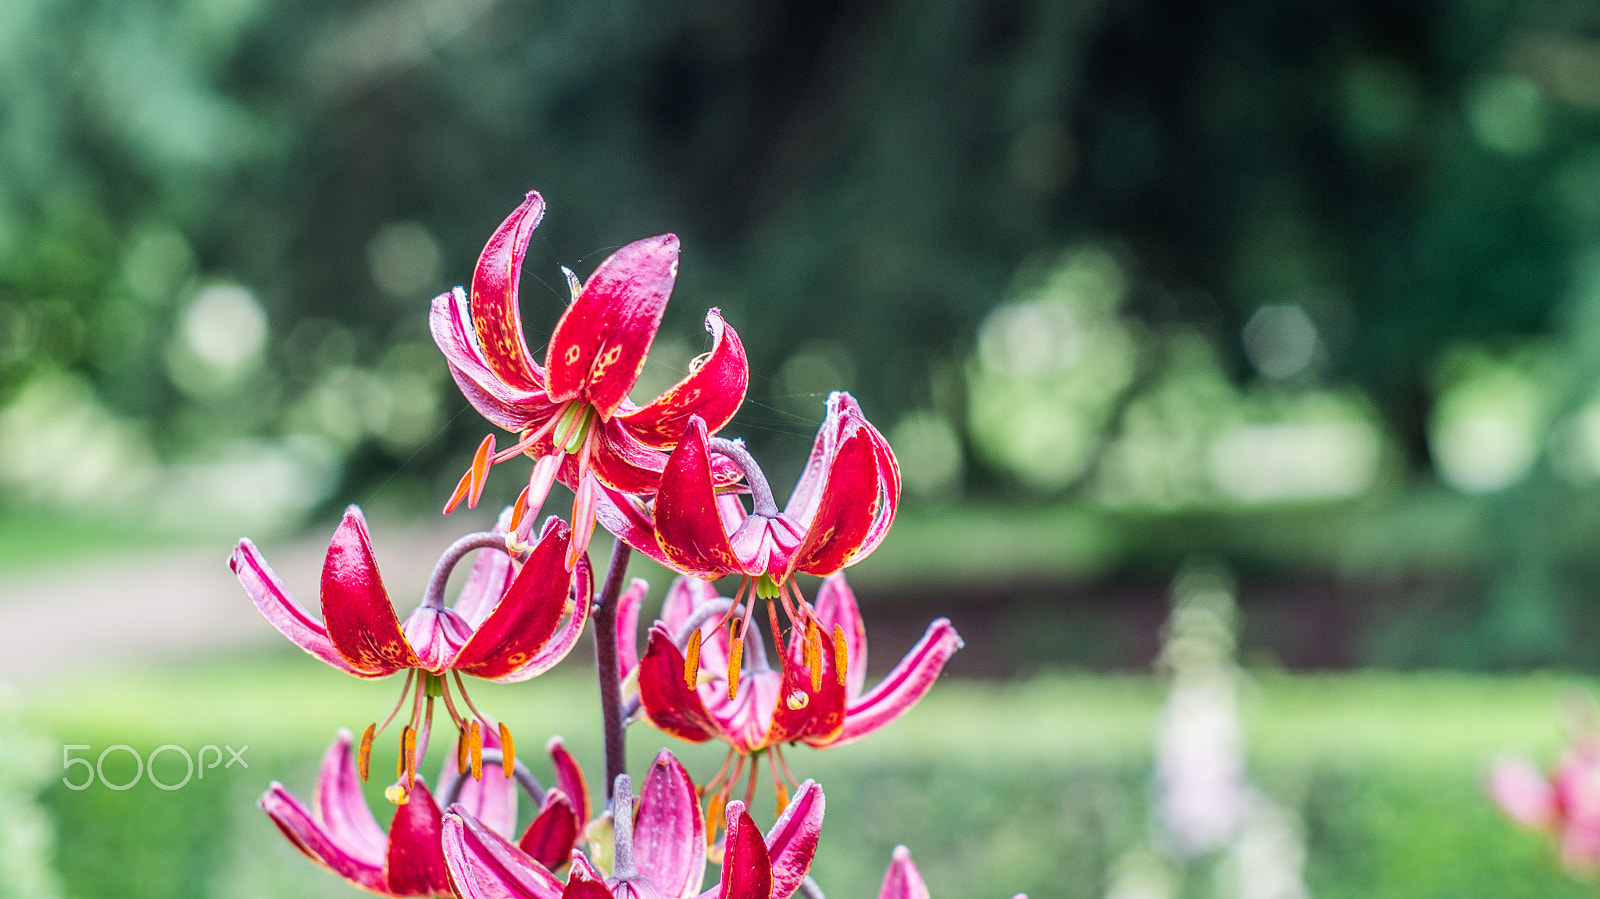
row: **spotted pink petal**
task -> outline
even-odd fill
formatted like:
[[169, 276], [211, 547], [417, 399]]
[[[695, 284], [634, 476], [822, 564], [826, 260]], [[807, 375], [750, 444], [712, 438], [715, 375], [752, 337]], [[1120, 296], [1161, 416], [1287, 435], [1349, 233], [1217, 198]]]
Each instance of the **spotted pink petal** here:
[[419, 666], [419, 660], [405, 639], [393, 606], [384, 588], [372, 551], [369, 533], [360, 509], [353, 505], [348, 507], [327, 551], [321, 578], [321, 602], [323, 619], [333, 646], [357, 674], [364, 677], [382, 677], [401, 669]]
[[923, 637], [886, 677], [868, 692], [850, 703], [842, 731], [828, 739], [807, 739], [806, 743], [818, 747], [843, 745], [882, 728], [911, 709], [931, 688], [949, 657], [963, 645], [960, 637], [947, 619], [940, 618], [930, 625]]
[[703, 362], [681, 381], [642, 407], [619, 414], [618, 419], [640, 442], [657, 449], [670, 450], [679, 441], [690, 416], [697, 415], [705, 421], [710, 432], [716, 433], [731, 420], [742, 403], [748, 387], [748, 361], [742, 344], [734, 330], [725, 324], [719, 310], [713, 309], [706, 314], [705, 328], [713, 337], [713, 348]]
[[498, 227], [485, 246], [474, 272], [470, 303], [471, 316], [481, 350], [489, 368], [505, 385], [516, 390], [533, 391], [545, 386], [526, 345], [520, 318], [518, 291], [522, 263], [531, 235], [544, 215], [544, 203], [539, 193], [530, 191], [521, 205]]
[[441, 845], [441, 815], [437, 805], [422, 779], [418, 777], [405, 804], [396, 807], [389, 833], [389, 845], [385, 866], [385, 877], [389, 894], [397, 896], [452, 896]]
[[[478, 549], [472, 566], [453, 606], [454, 610], [475, 628], [480, 625], [510, 586], [515, 572], [511, 557], [508, 553], [496, 548]], [[492, 532], [499, 535], [508, 533], [512, 509], [508, 507], [502, 511]]]
[[672, 568], [682, 573], [712, 581], [733, 572], [756, 574], [762, 573], [748, 567], [735, 550], [724, 527], [715, 492], [705, 423], [697, 417], [690, 419], [679, 445], [672, 452], [662, 476], [654, 510], [654, 533]]
[[1545, 829], [1555, 826], [1559, 810], [1554, 788], [1547, 777], [1528, 761], [1515, 758], [1502, 758], [1496, 762], [1489, 777], [1488, 792], [1497, 805], [1514, 821], [1534, 829]]
[[721, 734], [721, 728], [705, 707], [698, 692], [688, 687], [684, 680], [685, 658], [663, 626], [658, 623], [651, 628], [645, 654], [640, 662], [639, 683], [642, 706], [650, 720], [656, 727], [680, 739], [695, 743], [704, 742]]
[[449, 668], [473, 633], [473, 628], [464, 618], [451, 609], [422, 606], [413, 611], [402, 626], [403, 635], [419, 660], [419, 668], [437, 674]]
[[825, 799], [821, 787], [811, 779], [803, 783], [765, 837], [772, 873], [772, 891], [774, 899], [785, 899], [800, 888], [815, 857], [825, 810]]
[[550, 789], [547, 794], [538, 814], [518, 841], [518, 846], [533, 859], [545, 867], [554, 870], [567, 862], [576, 844], [582, 825], [571, 800], [560, 789]]
[[743, 802], [736, 800], [729, 803], [727, 810], [727, 831], [720, 887], [718, 893], [719, 899], [779, 899], [779, 894], [775, 892], [772, 869], [766, 845], [760, 832], [746, 810]]
[[[505, 681], [525, 679], [522, 675], [556, 632], [565, 612], [573, 577], [566, 568], [565, 558], [570, 538], [570, 527], [552, 515], [546, 522], [539, 539], [504, 595], [462, 648], [450, 667], [483, 679]], [[583, 601], [581, 615], [587, 615], [588, 602]]]
[[[828, 397], [826, 418], [815, 440], [812, 453], [785, 509], [786, 514], [812, 531], [825, 530], [829, 523], [838, 517], [838, 511], [824, 512], [821, 507], [824, 500], [830, 493], [837, 495], [840, 489], [837, 483], [846, 473], [834, 474], [845, 445], [854, 438], [864, 439], [871, 448], [877, 475], [877, 488], [862, 495], [877, 497], [876, 505], [860, 504], [852, 511], [859, 513], [870, 508], [874, 513], [862, 536], [849, 545], [853, 547], [848, 564], [860, 561], [882, 542], [896, 514], [901, 493], [901, 479], [898, 464], [886, 439], [866, 419], [853, 397], [844, 392], [835, 392]], [[835, 560], [796, 558], [799, 570], [826, 575], [825, 567]], [[850, 464], [855, 468], [865, 468], [864, 460], [856, 459]], [[815, 550], [807, 550], [804, 555], [811, 555]]]
[[626, 677], [628, 672], [638, 664], [637, 628], [641, 604], [648, 594], [649, 583], [641, 578], [633, 578], [617, 600], [617, 617], [616, 622], [619, 677]]
[[638, 815], [634, 833], [634, 854], [640, 875], [666, 897], [690, 896], [700, 891], [706, 863], [706, 839], [697, 790], [687, 772], [668, 750], [659, 752], [646, 777], [638, 799]]
[[313, 812], [332, 839], [356, 855], [379, 864], [386, 851], [388, 838], [375, 819], [367, 803], [352, 752], [353, 736], [349, 730], [341, 728], [323, 757], [313, 800]]
[[457, 805], [444, 815], [442, 846], [452, 888], [464, 899], [558, 899], [562, 894], [561, 884], [550, 872], [504, 838], [490, 830]]
[[[646, 446], [624, 428], [618, 419], [598, 425], [598, 439], [596, 447], [590, 458], [591, 469], [595, 477], [606, 486], [627, 494], [644, 495], [655, 493], [659, 484], [661, 473], [667, 461], [666, 453]], [[561, 471], [561, 481], [569, 487], [575, 486], [578, 472], [576, 457], [572, 455], [570, 465], [564, 465]]]
[[814, 605], [823, 628], [831, 632], [836, 624], [843, 632], [847, 655], [846, 674], [846, 695], [852, 701], [863, 692], [867, 663], [867, 640], [865, 627], [854, 595], [842, 572], [830, 576], [824, 580], [818, 591]]
[[878, 899], [930, 899], [929, 893], [920, 872], [912, 861], [909, 850], [902, 844], [894, 849], [891, 863], [884, 878]]
[[386, 893], [386, 883], [383, 873], [384, 851], [374, 852], [365, 844], [345, 844], [336, 834], [332, 833], [297, 799], [278, 783], [274, 781], [258, 801], [258, 805], [265, 811], [288, 840], [306, 856], [359, 888], [378, 893]]
[[668, 234], [630, 243], [602, 262], [560, 319], [550, 339], [546, 366], [548, 390], [556, 403], [580, 397], [594, 406], [602, 418], [609, 419], [626, 399], [641, 370], [667, 304], [677, 271], [680, 242], [675, 235]]
[[296, 601], [250, 540], [242, 539], [229, 558], [229, 564], [252, 601], [269, 623], [306, 652], [341, 671], [359, 676], [369, 676], [349, 664], [334, 647], [322, 622]]
[[[490, 366], [481, 349], [471, 320], [470, 301], [459, 287], [441, 296], [433, 301], [430, 311], [430, 330], [435, 342], [445, 357], [452, 377], [469, 403], [491, 422], [507, 430], [518, 432], [541, 427], [560, 407], [551, 403], [542, 387], [534, 389], [520, 389], [507, 384]], [[536, 367], [529, 363], [535, 374], [542, 378]]]
[[583, 823], [592, 819], [593, 813], [585, 778], [579, 765], [567, 749], [559, 736], [552, 736], [546, 745], [546, 749], [552, 760], [556, 787], [568, 797]]
[[808, 520], [799, 519], [805, 528], [805, 539], [791, 558], [790, 569], [826, 577], [868, 555], [877, 545], [869, 542], [883, 516], [886, 494], [879, 456], [867, 426], [850, 429], [830, 458], [826, 481], [813, 517]]

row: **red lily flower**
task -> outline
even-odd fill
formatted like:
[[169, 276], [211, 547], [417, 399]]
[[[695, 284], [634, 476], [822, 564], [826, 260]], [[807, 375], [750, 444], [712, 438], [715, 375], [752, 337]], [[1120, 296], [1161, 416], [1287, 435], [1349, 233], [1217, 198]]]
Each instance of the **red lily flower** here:
[[[563, 564], [571, 530], [554, 516], [546, 522], [538, 542], [515, 573], [499, 534], [461, 540], [437, 565], [422, 605], [401, 624], [381, 580], [361, 509], [350, 505], [330, 544], [321, 576], [321, 621], [294, 599], [250, 540], [241, 540], [228, 561], [248, 594], [268, 621], [300, 648], [341, 671], [370, 680], [408, 670], [400, 701], [382, 725], [370, 724], [363, 736], [359, 756], [360, 773], [365, 780], [372, 741], [411, 699], [411, 713], [401, 735], [402, 772], [388, 796], [403, 804], [415, 777], [417, 760], [425, 753], [435, 698], [440, 697], [475, 761], [481, 753], [484, 732], [492, 726], [468, 698], [462, 673], [494, 682], [520, 682], [546, 671], [568, 654], [586, 625], [594, 582], [586, 559], [570, 575]], [[480, 554], [453, 608], [445, 607], [442, 596], [451, 566], [474, 547], [500, 551]], [[502, 724], [497, 728], [507, 756], [514, 758], [509, 731]], [[466, 708], [458, 711], [452, 696], [451, 678]]]
[[461, 806], [452, 807], [444, 816], [444, 853], [452, 885], [463, 899], [686, 899], [698, 895], [704, 899], [785, 899], [799, 889], [814, 857], [824, 811], [822, 788], [808, 780], [764, 838], [740, 801], [727, 807], [728, 834], [719, 884], [701, 894], [707, 843], [696, 790], [687, 773], [669, 751], [662, 750], [647, 774], [635, 818], [630, 778], [619, 774], [614, 792], [614, 864], [608, 877], [583, 852], [573, 852], [568, 879], [564, 885], [543, 865], [513, 845]]
[[[839, 746], [867, 736], [909, 711], [930, 689], [948, 659], [963, 643], [948, 619], [935, 620], [915, 647], [870, 691], [865, 690], [866, 633], [855, 598], [842, 574], [827, 578], [818, 592], [815, 614], [824, 626], [821, 672], [830, 675], [840, 652], [829, 633], [843, 635], [845, 652], [855, 661], [842, 679], [831, 676], [809, 679], [796, 676], [807, 641], [793, 633], [787, 650], [791, 663], [775, 671], [768, 663], [759, 630], [749, 640], [751, 664], [741, 669], [741, 685], [732, 690], [727, 679], [729, 638], [725, 629], [710, 630], [733, 601], [719, 598], [711, 583], [680, 577], [668, 592], [660, 620], [651, 627], [646, 652], [638, 664], [637, 680], [643, 712], [657, 728], [694, 744], [720, 738], [730, 746], [730, 758], [705, 790], [713, 806], [726, 800], [743, 773], [746, 757], [771, 749], [768, 757], [781, 805], [795, 779], [783, 757], [782, 744], [799, 742], [817, 748]], [[633, 665], [637, 605], [619, 605], [619, 653], [624, 664]], [[686, 660], [683, 649], [697, 629], [703, 634], [697, 660]], [[695, 688], [686, 686], [685, 671], [694, 673]]]
[[[791, 578], [797, 572], [827, 577], [865, 558], [884, 540], [897, 512], [901, 484], [898, 463], [882, 434], [868, 422], [850, 394], [838, 391], [828, 397], [827, 416], [815, 440], [812, 454], [785, 508], [780, 512], [765, 482], [752, 478], [753, 506], [748, 512], [737, 496], [718, 490], [712, 454], [739, 457], [743, 446], [725, 442], [713, 449], [706, 425], [692, 418], [667, 463], [653, 507], [634, 497], [608, 492], [599, 512], [607, 528], [635, 549], [681, 573], [711, 581], [733, 573], [743, 576], [736, 603], [751, 593], [767, 600], [775, 639], [778, 635], [774, 602], [781, 599], [792, 627], [805, 633], [807, 652], [801, 657], [802, 667], [811, 669], [814, 689], [821, 672], [817, 657], [824, 647], [818, 638], [823, 624]], [[756, 603], [748, 602], [732, 643], [728, 679], [737, 689], [743, 644]], [[841, 685], [850, 664], [843, 654], [834, 669]], [[849, 639], [835, 632], [834, 646], [848, 649]]]
[[712, 350], [695, 362], [688, 376], [646, 405], [636, 406], [628, 400], [660, 323], [677, 273], [679, 243], [670, 233], [629, 244], [603, 262], [583, 286], [568, 272], [573, 298], [551, 335], [543, 368], [533, 361], [522, 331], [518, 301], [520, 271], [527, 244], [545, 209], [541, 196], [532, 191], [489, 240], [475, 269], [470, 299], [458, 288], [432, 302], [431, 331], [464, 395], [490, 422], [521, 435], [517, 444], [496, 454], [493, 433], [486, 438], [444, 510], [449, 512], [464, 499], [475, 506], [490, 467], [524, 453], [536, 460], [527, 490], [517, 499], [514, 529], [517, 545], [527, 540], [526, 522], [538, 511], [556, 477], [576, 492], [572, 521], [577, 532], [568, 556], [569, 569], [587, 546], [595, 525], [595, 506], [601, 486], [628, 494], [655, 493], [667, 451], [676, 445], [690, 416], [699, 415], [714, 432], [734, 417], [748, 385], [748, 363], [740, 340], [715, 308], [706, 315], [706, 327], [714, 339]]
[[[911, 859], [910, 852], [904, 845], [894, 848], [891, 862], [883, 881], [878, 899], [930, 899], [930, 894], [918, 869]], [[1018, 893], [1012, 899], [1027, 899], [1026, 895]]]

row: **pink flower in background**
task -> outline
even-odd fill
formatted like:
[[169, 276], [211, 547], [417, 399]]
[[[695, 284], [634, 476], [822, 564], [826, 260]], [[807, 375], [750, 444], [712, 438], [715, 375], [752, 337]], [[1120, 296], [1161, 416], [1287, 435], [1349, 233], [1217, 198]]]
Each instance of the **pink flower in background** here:
[[604, 261], [581, 288], [569, 272], [573, 298], [551, 335], [543, 367], [534, 362], [522, 330], [518, 301], [520, 271], [529, 238], [545, 212], [542, 197], [532, 191], [488, 241], [474, 273], [470, 298], [458, 289], [433, 301], [431, 331], [464, 395], [490, 422], [521, 435], [517, 444], [496, 454], [493, 434], [486, 438], [446, 507], [447, 513], [463, 500], [475, 506], [490, 467], [524, 453], [535, 460], [528, 487], [516, 502], [513, 543], [526, 541], [528, 524], [557, 478], [577, 493], [571, 521], [576, 531], [568, 556], [568, 568], [586, 548], [595, 526], [595, 509], [601, 486], [633, 496], [655, 493], [668, 450], [677, 444], [691, 415], [700, 417], [714, 433], [734, 417], [748, 386], [748, 367], [743, 345], [715, 308], [706, 315], [706, 327], [713, 337], [713, 348], [693, 364], [686, 378], [641, 407], [627, 399], [639, 376], [661, 320], [678, 272], [679, 240], [671, 233], [629, 244]]
[[1495, 763], [1488, 780], [1487, 789], [1490, 796], [1508, 817], [1527, 827], [1547, 833], [1554, 839], [1561, 863], [1572, 873], [1583, 876], [1600, 873], [1600, 743], [1592, 739], [1581, 739], [1570, 747], [1548, 775], [1523, 758], [1505, 757]]
[[[930, 894], [918, 869], [912, 860], [909, 850], [904, 845], [894, 848], [891, 863], [883, 880], [878, 899], [930, 899]], [[1018, 893], [1012, 899], [1028, 899], [1024, 894]]]
[[[401, 738], [402, 772], [390, 795], [393, 802], [404, 802], [416, 771], [416, 761], [425, 753], [435, 697], [440, 697], [462, 737], [481, 750], [482, 730], [492, 727], [467, 696], [462, 674], [498, 682], [519, 682], [546, 671], [567, 655], [585, 627], [592, 597], [592, 578], [586, 559], [570, 574], [563, 563], [570, 541], [570, 528], [554, 517], [548, 520], [537, 543], [516, 571], [499, 540], [486, 541], [501, 550], [481, 553], [452, 609], [443, 605], [442, 592], [450, 569], [437, 570], [423, 603], [401, 624], [381, 580], [364, 519], [358, 507], [349, 506], [325, 557], [321, 581], [321, 621], [293, 598], [250, 540], [240, 540], [229, 563], [262, 615], [296, 645], [337, 669], [362, 678], [383, 678], [402, 670], [409, 671], [399, 704], [385, 722], [367, 727], [357, 759], [364, 780], [372, 739], [410, 702], [409, 716]], [[451, 678], [466, 708], [458, 710], [452, 696]], [[501, 725], [498, 734], [512, 755], [509, 732]]]

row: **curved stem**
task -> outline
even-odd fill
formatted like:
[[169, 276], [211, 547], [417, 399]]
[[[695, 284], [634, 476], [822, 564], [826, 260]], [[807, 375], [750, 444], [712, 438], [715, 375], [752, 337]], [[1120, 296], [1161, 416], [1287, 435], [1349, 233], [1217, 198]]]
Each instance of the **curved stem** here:
[[623, 540], [617, 539], [614, 543], [605, 581], [592, 613], [594, 620], [595, 653], [605, 737], [606, 786], [609, 800], [618, 776], [626, 774], [625, 743], [625, 730], [617, 656], [617, 602], [622, 590], [631, 549]]
[[797, 893], [809, 899], [825, 899], [825, 896], [820, 887], [813, 878], [807, 875], [803, 881]]
[[742, 442], [723, 438], [712, 438], [707, 445], [710, 450], [731, 460], [741, 469], [752, 490], [752, 514], [770, 518], [779, 514], [770, 485], [758, 463], [745, 447]]
[[[518, 758], [513, 765], [514, 775], [518, 783], [529, 796], [537, 807], [542, 806], [547, 791], [522, 761]], [[445, 810], [458, 801], [467, 777], [457, 775], [446, 784], [441, 796], [440, 807]], [[486, 748], [482, 750], [483, 764], [504, 764], [503, 750]]]
[[443, 594], [453, 568], [469, 553], [480, 549], [497, 549], [510, 555], [505, 543], [505, 535], [488, 532], [476, 532], [462, 537], [449, 546], [436, 563], [424, 594], [422, 607], [443, 608]]

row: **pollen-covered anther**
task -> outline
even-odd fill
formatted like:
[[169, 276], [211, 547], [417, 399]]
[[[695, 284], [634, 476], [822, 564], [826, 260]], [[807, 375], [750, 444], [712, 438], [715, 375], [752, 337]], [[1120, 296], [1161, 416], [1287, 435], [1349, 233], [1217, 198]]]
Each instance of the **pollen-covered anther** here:
[[359, 745], [357, 756], [358, 773], [361, 781], [367, 781], [370, 771], [371, 751], [376, 729], [376, 723], [371, 723], [365, 729]]
[[514, 742], [510, 730], [504, 723], [500, 723], [498, 727], [502, 754], [502, 768], [504, 776], [508, 779], [514, 777], [515, 755]]
[[684, 675], [686, 685], [692, 689], [696, 686], [698, 675], [702, 638], [701, 631], [697, 628], [690, 633], [686, 649]]
[[483, 747], [482, 738], [482, 730], [478, 721], [474, 719], [470, 724], [470, 729], [468, 741], [470, 756], [472, 778], [476, 780], [482, 780], [482, 751]]
[[848, 660], [848, 651], [845, 640], [845, 636], [842, 625], [835, 623], [832, 630], [834, 645], [835, 676], [837, 684], [843, 687], [846, 683]]
[[456, 746], [456, 763], [458, 776], [465, 776], [470, 767], [468, 740], [468, 729], [463, 725], [458, 731], [458, 736]]
[[741, 636], [735, 635], [731, 637], [730, 644], [728, 666], [728, 695], [730, 700], [736, 699], [740, 678], [742, 658], [744, 645]]
[[811, 684], [813, 693], [821, 689], [822, 672], [822, 641], [820, 629], [814, 619], [807, 628], [805, 654], [805, 662], [810, 674]]
[[415, 756], [417, 731], [413, 726], [407, 725], [403, 728], [401, 736], [400, 755], [397, 766], [397, 776], [405, 781], [405, 788], [409, 792], [415, 776], [416, 766]]
[[790, 793], [786, 785], [781, 781], [775, 781], [775, 786], [776, 808], [783, 809], [788, 806], [790, 799]]
[[705, 811], [705, 831], [708, 848], [716, 843], [717, 829], [724, 824], [724, 812], [727, 798], [725, 792], [719, 791], [709, 798]]

